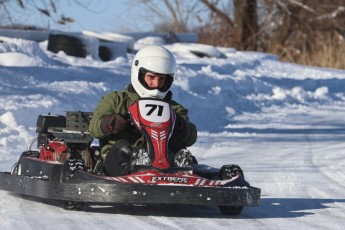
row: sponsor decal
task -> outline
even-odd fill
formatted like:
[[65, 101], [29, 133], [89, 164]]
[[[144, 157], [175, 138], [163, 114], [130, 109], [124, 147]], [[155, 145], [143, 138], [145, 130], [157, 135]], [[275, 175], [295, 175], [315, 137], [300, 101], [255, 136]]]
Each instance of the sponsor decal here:
[[155, 128], [162, 128], [162, 126], [163, 128], [162, 123], [158, 122], [154, 122], [150, 124], [150, 127]]
[[181, 183], [185, 184], [188, 183], [189, 179], [188, 178], [178, 177], [168, 177], [162, 176], [164, 177], [153, 177], [151, 178], [151, 182], [155, 182], [154, 183], [161, 181], [169, 182], [174, 183]]

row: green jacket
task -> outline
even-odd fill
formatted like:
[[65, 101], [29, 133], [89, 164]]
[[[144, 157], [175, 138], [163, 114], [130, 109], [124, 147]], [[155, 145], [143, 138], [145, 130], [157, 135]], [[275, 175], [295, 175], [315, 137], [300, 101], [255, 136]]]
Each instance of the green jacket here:
[[[123, 91], [115, 91], [103, 96], [100, 101], [93, 114], [93, 117], [90, 124], [89, 129], [90, 132], [93, 137], [99, 139], [100, 144], [101, 148], [101, 153], [104, 160], [106, 155], [113, 144], [114, 144], [119, 140], [127, 140], [130, 144], [134, 145], [137, 140], [141, 138], [141, 134], [134, 126], [130, 129], [115, 135], [114, 134], [106, 135], [101, 131], [100, 127], [101, 119], [106, 116], [116, 113], [121, 115], [126, 118], [129, 118], [128, 111], [129, 106], [133, 104], [136, 100], [140, 98], [138, 94], [135, 91], [132, 85], [130, 85]], [[176, 134], [178, 139], [184, 142], [183, 145], [187, 146], [187, 147], [192, 145], [196, 142], [197, 136], [197, 132], [196, 127], [193, 123], [189, 121], [188, 114], [188, 110], [186, 109], [175, 101], [171, 99], [172, 94], [170, 91], [164, 99], [164, 100], [169, 101], [177, 114], [184, 119], [186, 124], [182, 130], [172, 132], [174, 136]]]

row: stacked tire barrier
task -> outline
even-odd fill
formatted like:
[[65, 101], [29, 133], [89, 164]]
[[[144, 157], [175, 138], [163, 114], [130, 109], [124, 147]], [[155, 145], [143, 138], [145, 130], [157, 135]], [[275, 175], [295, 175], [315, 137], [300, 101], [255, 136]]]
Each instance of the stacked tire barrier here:
[[47, 49], [52, 52], [57, 53], [60, 51], [62, 51], [68, 55], [70, 56], [81, 57], [86, 57], [87, 53], [87, 48], [80, 38], [76, 36], [63, 34], [50, 34], [48, 40], [48, 45]]

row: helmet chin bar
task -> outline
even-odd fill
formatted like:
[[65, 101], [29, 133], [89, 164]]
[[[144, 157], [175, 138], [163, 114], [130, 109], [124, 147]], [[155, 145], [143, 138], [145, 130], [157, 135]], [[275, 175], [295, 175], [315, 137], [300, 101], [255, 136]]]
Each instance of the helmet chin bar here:
[[141, 93], [142, 94], [138, 93], [139, 94], [141, 98], [154, 98], [163, 99], [165, 97], [166, 93], [159, 91], [161, 90], [155, 89], [150, 89], [152, 90], [147, 90]]

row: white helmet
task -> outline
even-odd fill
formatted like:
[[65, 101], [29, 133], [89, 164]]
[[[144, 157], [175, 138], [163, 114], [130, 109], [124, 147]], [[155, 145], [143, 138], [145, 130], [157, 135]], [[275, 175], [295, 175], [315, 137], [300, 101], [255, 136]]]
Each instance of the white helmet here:
[[[164, 47], [156, 45], [151, 45], [143, 48], [138, 51], [134, 58], [131, 71], [131, 82], [134, 88], [140, 97], [145, 98], [150, 97], [162, 99], [166, 96], [171, 86], [175, 76], [177, 70], [177, 66], [176, 61], [172, 53]], [[149, 89], [144, 80], [144, 76], [146, 72], [152, 72], [166, 75], [165, 83], [162, 89]]]

